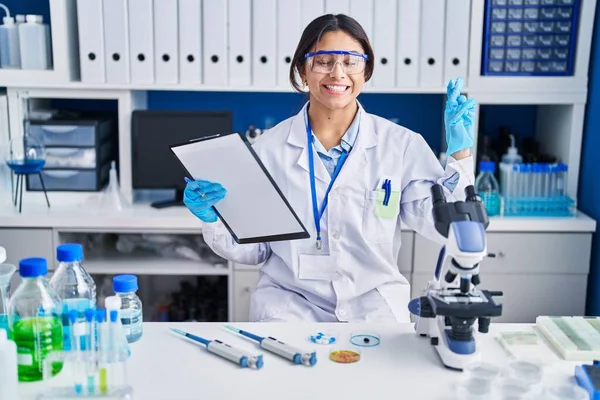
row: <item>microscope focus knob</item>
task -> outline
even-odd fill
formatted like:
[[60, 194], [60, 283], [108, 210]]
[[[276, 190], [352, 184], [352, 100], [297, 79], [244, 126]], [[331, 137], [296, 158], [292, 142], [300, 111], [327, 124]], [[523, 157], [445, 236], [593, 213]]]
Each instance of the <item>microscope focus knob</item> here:
[[453, 273], [452, 271], [448, 270], [445, 276], [445, 281], [448, 283], [452, 283], [455, 279], [457, 275], [458, 274]]
[[479, 275], [477, 274], [478, 275], [473, 275], [471, 278], [471, 282], [474, 286], [478, 286], [481, 282]]

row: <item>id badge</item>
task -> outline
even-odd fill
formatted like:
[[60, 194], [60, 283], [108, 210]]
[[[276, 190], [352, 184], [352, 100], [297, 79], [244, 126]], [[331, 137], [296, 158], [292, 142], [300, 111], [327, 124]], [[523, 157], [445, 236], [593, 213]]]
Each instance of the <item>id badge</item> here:
[[338, 259], [337, 255], [322, 255], [300, 254], [299, 259], [299, 279], [314, 280], [319, 280], [330, 281], [334, 280], [339, 276], [338, 271]]

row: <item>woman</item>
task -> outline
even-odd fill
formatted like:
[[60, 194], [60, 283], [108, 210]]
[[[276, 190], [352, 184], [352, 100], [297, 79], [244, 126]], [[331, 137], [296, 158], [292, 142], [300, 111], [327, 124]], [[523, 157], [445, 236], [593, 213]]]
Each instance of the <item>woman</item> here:
[[[374, 61], [373, 52], [364, 30], [354, 19], [343, 15], [324, 15], [311, 22], [304, 31], [293, 59], [290, 74], [291, 84], [300, 92], [297, 75], [309, 92], [309, 101], [297, 115], [282, 122], [265, 133], [254, 145], [254, 149], [306, 227], [312, 231], [310, 239], [243, 245], [236, 244], [212, 208], [227, 192], [219, 183], [203, 181], [188, 182], [183, 200], [191, 212], [203, 221], [203, 237], [216, 254], [235, 262], [254, 265], [264, 263], [250, 307], [250, 321], [284, 321], [301, 320], [321, 322], [388, 321], [409, 322], [410, 283], [399, 272], [396, 260], [399, 252], [401, 222], [427, 238], [439, 240], [432, 218], [431, 185], [442, 183], [450, 200], [464, 199], [464, 187], [474, 182], [473, 165], [470, 148], [473, 144], [472, 113], [476, 103], [459, 95], [460, 81], [450, 83], [445, 115], [449, 157], [445, 171], [421, 136], [389, 121], [366, 112], [356, 100], [364, 84], [372, 76]], [[390, 195], [384, 196], [386, 187]]]

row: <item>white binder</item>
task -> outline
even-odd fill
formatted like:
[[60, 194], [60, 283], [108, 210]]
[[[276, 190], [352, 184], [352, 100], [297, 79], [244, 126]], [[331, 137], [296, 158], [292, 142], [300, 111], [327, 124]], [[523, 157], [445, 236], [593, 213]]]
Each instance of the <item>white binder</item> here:
[[202, 57], [203, 61], [204, 84], [210, 86], [226, 86], [228, 70], [227, 49], [228, 41], [227, 16], [228, 2], [223, 0], [206, 0], [203, 5], [202, 37], [203, 53]]
[[129, 57], [128, 20], [128, 16], [127, 3], [122, 0], [103, 0], [103, 25], [105, 48], [106, 82], [111, 83], [129, 83], [130, 79]]
[[252, 82], [251, 70], [252, 60], [251, 46], [252, 42], [251, 16], [252, 12], [252, 0], [229, 0], [229, 15], [228, 19], [229, 37], [228, 55], [229, 63], [229, 74], [228, 78], [230, 86], [249, 86]]
[[179, 66], [178, 37], [178, 2], [174, 1], [154, 0], [154, 32], [155, 54], [155, 82], [161, 84], [174, 84], [178, 82]]
[[201, 44], [202, 32], [202, 0], [179, 0], [178, 17], [179, 23], [178, 28], [179, 50], [179, 82], [183, 84], [200, 84], [202, 81], [202, 48]]
[[81, 77], [82, 82], [89, 83], [103, 83], [106, 81], [105, 60], [105, 52], [103, 28], [103, 13], [102, 0], [77, 0], [77, 7], [78, 28]]
[[128, 0], [128, 20], [130, 52], [131, 82], [138, 84], [149, 84], [154, 83], [154, 42], [153, 35], [154, 29], [153, 6], [152, 0]]
[[302, 33], [301, 20], [301, 4], [302, 0], [278, 0], [277, 7], [278, 16], [277, 19], [277, 72], [277, 84], [281, 87], [289, 87], [289, 73], [292, 59]]
[[469, 48], [470, 16], [471, 0], [452, 0], [451, 5], [449, 0], [447, 0], [446, 7], [445, 45], [444, 70], [444, 84], [451, 80], [460, 77], [466, 82], [467, 80], [467, 71]]
[[252, 21], [252, 85], [259, 87], [275, 87], [277, 82], [276, 65], [276, 16], [276, 0], [253, 0]]
[[373, 45], [375, 57], [375, 66], [372, 86], [378, 88], [392, 88], [396, 86], [396, 49], [397, 13], [396, 9], [397, 4], [397, 0], [378, 0], [374, 2], [374, 19], [377, 23], [374, 26]]
[[412, 87], [410, 88], [418, 87], [419, 83], [420, 59], [420, 45], [419, 40], [420, 36], [421, 8], [421, 0], [399, 0], [398, 5], [398, 32], [397, 39], [398, 43], [397, 50], [397, 87]]
[[350, 11], [350, 0], [325, 0], [325, 14], [342, 14], [349, 15]]
[[421, 24], [420, 79], [420, 87], [443, 87], [444, 46], [445, 20], [445, 6], [446, 0], [428, 0], [421, 4]]
[[301, 21], [302, 31], [316, 18], [324, 14], [324, 0], [302, 0], [301, 9]]

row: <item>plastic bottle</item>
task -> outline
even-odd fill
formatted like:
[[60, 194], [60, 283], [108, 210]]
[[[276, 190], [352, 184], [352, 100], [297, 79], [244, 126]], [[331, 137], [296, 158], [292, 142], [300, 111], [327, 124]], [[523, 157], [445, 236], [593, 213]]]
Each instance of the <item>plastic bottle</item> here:
[[57, 247], [57, 259], [59, 263], [58, 267], [50, 281], [50, 286], [57, 294], [62, 301], [61, 306], [64, 335], [64, 349], [69, 351], [72, 347], [70, 341], [69, 328], [70, 324], [68, 314], [70, 310], [77, 310], [79, 316], [77, 322], [85, 322], [84, 311], [89, 308], [95, 309], [96, 305], [96, 286], [93, 279], [84, 268], [82, 263], [83, 259], [83, 247], [79, 244], [64, 244]]
[[[59, 311], [60, 300], [46, 280], [47, 268], [47, 261], [43, 258], [28, 258], [20, 261], [19, 266], [19, 272], [23, 280], [15, 292], [10, 302], [9, 309], [9, 326], [11, 335], [17, 346], [18, 376], [20, 381], [38, 381], [43, 379], [43, 364], [45, 359], [52, 351], [63, 351], [63, 330]], [[51, 376], [58, 374], [63, 368], [62, 362], [57, 362], [52, 364]]]
[[494, 162], [488, 161], [481, 161], [479, 166], [480, 172], [476, 180], [475, 185], [476, 190], [482, 199], [489, 216], [496, 216], [500, 214], [501, 208], [498, 182], [494, 176], [496, 166]]
[[39, 15], [26, 15], [26, 22], [18, 25], [21, 53], [21, 65], [23, 69], [33, 69], [42, 70], [49, 69], [51, 64], [50, 57], [50, 34], [48, 25], [43, 23], [43, 17]]
[[8, 332], [4, 329], [0, 329], [0, 399], [4, 400], [15, 399], [19, 399], [18, 388], [17, 357], [17, 349], [16, 345], [13, 341], [8, 339]]
[[6, 15], [3, 19], [3, 25], [0, 26], [0, 64], [2, 68], [12, 68], [16, 69], [21, 68], [20, 41], [18, 26], [15, 22], [13, 17], [11, 17], [9, 11], [4, 5], [0, 4], [0, 7], [5, 10]]
[[138, 281], [136, 275], [118, 275], [113, 278], [113, 289], [116, 295], [121, 299], [120, 316], [125, 334], [129, 343], [135, 342], [141, 338], [143, 329], [142, 326], [143, 319], [142, 310], [142, 303], [136, 293], [138, 289]]
[[511, 145], [507, 148], [507, 153], [502, 156], [502, 160], [500, 166], [500, 176], [501, 192], [504, 196], [511, 197], [515, 196], [514, 177], [513, 171], [514, 171], [513, 165], [522, 163], [523, 159], [519, 154], [515, 144], [515, 140], [514, 135], [510, 134]]

